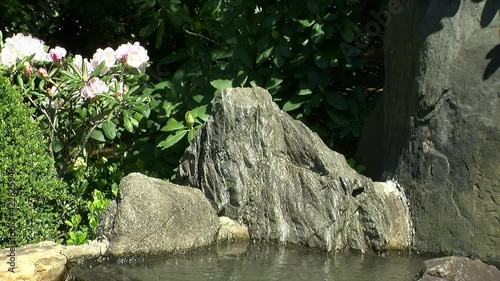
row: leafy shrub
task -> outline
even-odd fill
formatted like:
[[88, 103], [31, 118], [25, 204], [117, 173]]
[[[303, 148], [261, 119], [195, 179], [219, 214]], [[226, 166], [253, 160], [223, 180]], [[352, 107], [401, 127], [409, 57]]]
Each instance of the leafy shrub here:
[[[22, 101], [22, 97], [19, 92], [12, 87], [6, 79], [0, 77], [0, 130], [1, 134], [0, 141], [0, 203], [0, 243], [2, 247], [13, 244], [11, 239], [15, 239], [15, 245], [22, 245], [46, 240], [59, 241], [62, 237], [61, 232], [63, 225], [64, 219], [72, 213], [75, 207], [75, 201], [68, 193], [65, 184], [57, 178], [53, 160], [49, 156], [47, 152], [47, 145], [43, 139], [42, 134], [36, 123], [32, 119], [32, 112]], [[16, 232], [11, 236], [11, 229]]]
[[[210, 102], [225, 88], [259, 86], [267, 89], [282, 109], [303, 122], [320, 135], [328, 146], [348, 156], [352, 155], [363, 124], [380, 94], [384, 79], [382, 73], [382, 60], [364, 53], [378, 53], [382, 34], [364, 35], [360, 28], [370, 11], [379, 9], [378, 4], [354, 1], [329, 1], [317, 0], [299, 1], [223, 0], [201, 1], [162, 1], [144, 0], [131, 2], [136, 4], [144, 25], [140, 35], [153, 41], [159, 52], [174, 42], [175, 47], [172, 53], [157, 61], [153, 77], [166, 80], [147, 90], [151, 96], [159, 95], [160, 105], [152, 110], [156, 112], [156, 128], [160, 128], [155, 140], [158, 147], [173, 153], [180, 148], [170, 148], [178, 142], [185, 146], [194, 133], [196, 126], [192, 126], [189, 117], [202, 124]], [[343, 45], [352, 44], [358, 34], [366, 41], [352, 56], [347, 57]]]

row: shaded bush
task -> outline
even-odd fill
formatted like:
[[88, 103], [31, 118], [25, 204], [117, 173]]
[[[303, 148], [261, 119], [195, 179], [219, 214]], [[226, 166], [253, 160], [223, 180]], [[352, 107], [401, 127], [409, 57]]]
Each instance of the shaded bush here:
[[[61, 231], [64, 226], [64, 218], [70, 214], [73, 207], [65, 184], [57, 178], [53, 162], [47, 152], [47, 146], [37, 125], [31, 118], [32, 111], [22, 102], [22, 96], [9, 83], [6, 79], [0, 78], [0, 133], [0, 203], [0, 246], [21, 245], [47, 240], [58, 241], [62, 238]], [[15, 238], [15, 242], [10, 240]]]

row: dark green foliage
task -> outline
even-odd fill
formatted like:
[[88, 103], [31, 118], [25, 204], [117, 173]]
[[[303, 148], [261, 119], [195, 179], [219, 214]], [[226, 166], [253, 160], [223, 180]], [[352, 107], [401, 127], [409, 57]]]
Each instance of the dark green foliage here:
[[[384, 78], [382, 69], [383, 61], [372, 54], [380, 53], [383, 26], [380, 26], [380, 34], [363, 35], [364, 23], [371, 21], [370, 12], [379, 10], [378, 2], [303, 0], [285, 1], [234, 0], [188, 1], [172, 0], [162, 1], [145, 0], [129, 2], [136, 3], [144, 27], [140, 33], [158, 49], [153, 55], [155, 64], [152, 69], [155, 78], [168, 80], [168, 85], [161, 90], [156, 87], [155, 91], [161, 95], [161, 99], [181, 103], [176, 112], [164, 117], [182, 123], [185, 112], [207, 105], [223, 88], [259, 86], [267, 89], [282, 108], [317, 132], [332, 149], [350, 156], [354, 150], [363, 124], [381, 92]], [[347, 45], [356, 48], [356, 52], [346, 54], [342, 47]], [[171, 138], [180, 131], [174, 131], [159, 138]], [[364, 44], [354, 44], [356, 38], [363, 38]]]
[[[0, 184], [0, 247], [11, 246], [10, 238], [15, 238], [17, 246], [44, 240], [58, 241], [61, 237], [61, 230], [64, 223], [64, 217], [70, 213], [70, 198], [66, 190], [66, 185], [57, 178], [52, 159], [47, 154], [47, 146], [37, 125], [33, 121], [31, 115], [32, 111], [22, 103], [22, 96], [1, 77], [0, 82]], [[8, 233], [12, 226], [15, 232], [13, 237]]]
[[135, 32], [134, 28], [138, 28], [137, 18], [133, 8], [120, 0], [21, 0], [1, 0], [0, 5], [0, 28], [6, 39], [17, 32], [28, 33], [43, 40], [51, 46], [60, 45], [75, 54], [80, 54], [86, 57], [91, 57], [95, 50], [100, 47], [114, 46], [132, 39]]

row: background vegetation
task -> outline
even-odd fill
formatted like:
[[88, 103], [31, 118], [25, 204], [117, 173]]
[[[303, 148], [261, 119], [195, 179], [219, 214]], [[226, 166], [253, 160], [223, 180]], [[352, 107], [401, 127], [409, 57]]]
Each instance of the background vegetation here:
[[[178, 161], [189, 142], [208, 116], [211, 101], [226, 87], [259, 86], [267, 89], [281, 108], [319, 134], [329, 147], [346, 155], [352, 165], [361, 172], [365, 168], [351, 160], [362, 126], [381, 93], [383, 85], [382, 33], [363, 34], [363, 26], [373, 19], [371, 12], [378, 12], [384, 9], [385, 1], [351, 0], [264, 1], [259, 0], [128, 0], [127, 5], [117, 0], [91, 1], [69, 0], [10, 0], [0, 3], [0, 26], [4, 26], [4, 38], [21, 31], [45, 40], [49, 46], [62, 45], [72, 53], [90, 57], [95, 49], [127, 42], [139, 41], [148, 49], [152, 64], [148, 70], [149, 80], [144, 80], [140, 90], [144, 104], [139, 115], [130, 115], [130, 128], [120, 127], [118, 137], [92, 140], [95, 145], [85, 157], [87, 166], [77, 171], [66, 172], [60, 167], [68, 167], [75, 163], [64, 163], [58, 166], [59, 173], [72, 191], [78, 186], [78, 197], [86, 202], [67, 223], [67, 242], [80, 243], [91, 237], [96, 218], [109, 200], [116, 196], [116, 188], [123, 175], [135, 171], [165, 179], [174, 179]], [[364, 43], [355, 55], [346, 57], [341, 44], [352, 44], [355, 39]]]
[[10, 239], [15, 239], [18, 244], [32, 243], [48, 239], [62, 241], [64, 237], [64, 219], [68, 218], [78, 210], [83, 201], [71, 195], [66, 184], [58, 178], [54, 167], [54, 163], [47, 153], [47, 146], [43, 139], [42, 132], [31, 118], [32, 111], [26, 105], [21, 103], [23, 96], [11, 87], [6, 79], [0, 77], [0, 131], [3, 135], [0, 139], [0, 203], [0, 245], [10, 245]]

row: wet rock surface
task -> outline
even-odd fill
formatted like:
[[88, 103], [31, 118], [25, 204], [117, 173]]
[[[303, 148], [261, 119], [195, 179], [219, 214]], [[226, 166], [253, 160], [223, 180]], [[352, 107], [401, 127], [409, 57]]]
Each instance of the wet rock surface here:
[[[373, 248], [377, 251], [391, 249], [406, 249], [410, 242], [409, 216], [401, 198], [378, 191], [373, 182], [350, 168], [342, 155], [328, 149], [321, 139], [303, 124], [279, 109], [268, 92], [261, 88], [224, 90], [213, 105], [212, 115], [185, 152], [177, 176], [177, 183], [201, 189], [211, 201], [218, 214], [228, 217], [248, 226], [251, 239], [266, 239], [334, 250], [354, 249], [364, 251]], [[389, 212], [389, 210], [401, 210], [401, 212]]]
[[500, 271], [495, 266], [486, 264], [478, 260], [474, 260], [463, 257], [451, 256], [447, 257], [439, 258], [428, 260], [423, 263], [423, 267], [420, 273], [414, 280], [419, 281], [454, 281], [452, 280], [461, 281], [496, 281], [500, 280]]

